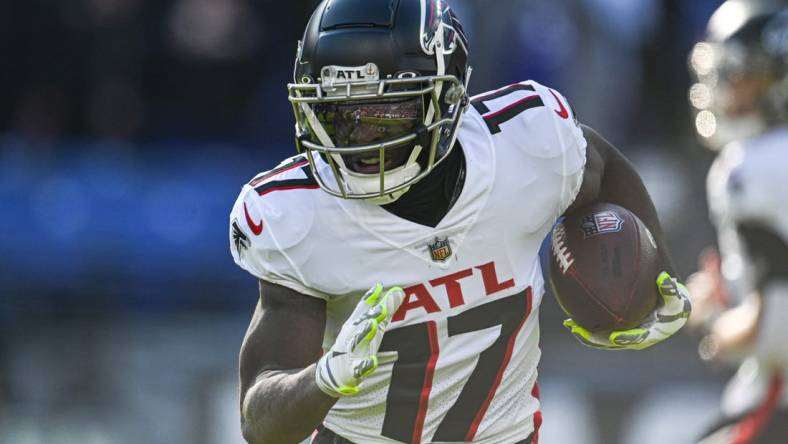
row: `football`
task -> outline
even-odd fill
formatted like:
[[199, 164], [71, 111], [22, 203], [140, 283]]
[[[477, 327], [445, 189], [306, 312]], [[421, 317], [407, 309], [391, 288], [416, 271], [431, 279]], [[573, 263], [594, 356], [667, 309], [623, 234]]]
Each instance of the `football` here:
[[656, 279], [662, 268], [657, 246], [651, 233], [638, 217], [625, 208], [610, 203], [599, 203], [579, 209], [555, 225], [552, 235], [549, 279], [555, 296], [564, 311], [580, 325], [593, 332], [628, 329], [636, 326], [654, 309], [659, 299]]

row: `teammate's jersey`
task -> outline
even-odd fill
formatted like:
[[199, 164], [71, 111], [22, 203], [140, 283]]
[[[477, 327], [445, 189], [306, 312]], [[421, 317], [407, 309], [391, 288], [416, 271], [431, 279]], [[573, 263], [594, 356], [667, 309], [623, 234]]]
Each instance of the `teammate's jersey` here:
[[[355, 443], [432, 442], [516, 443], [537, 431], [541, 419], [536, 381], [539, 356], [538, 308], [545, 289], [537, 251], [556, 220], [573, 201], [581, 185], [587, 144], [563, 96], [535, 82], [522, 82], [474, 98], [459, 130], [457, 149], [463, 148], [467, 167], [464, 187], [454, 206], [436, 227], [423, 226], [400, 218], [371, 203], [336, 198], [319, 190], [304, 156], [294, 157], [245, 186], [231, 214], [231, 247], [236, 263], [257, 277], [327, 301], [327, 324], [323, 349], [328, 349], [362, 294], [377, 282], [404, 287], [407, 296], [382, 340], [379, 368], [362, 383], [359, 395], [340, 399], [325, 418], [325, 426]], [[330, 168], [318, 159], [319, 172], [330, 178]]]
[[[788, 185], [788, 175], [785, 171], [788, 160], [788, 128], [780, 128], [745, 142], [730, 144], [715, 160], [708, 177], [708, 197], [712, 218], [717, 227], [723, 272], [733, 300], [740, 303], [754, 290], [757, 276], [761, 270], [757, 261], [751, 260], [738, 228], [743, 225], [756, 226], [771, 232], [788, 245], [788, 200], [785, 196]], [[732, 416], [753, 408], [767, 399], [775, 371], [783, 373], [783, 380], [788, 381], [788, 326], [784, 317], [788, 310], [788, 282], [771, 281], [763, 290], [761, 296], [764, 304], [757, 337], [752, 353], [726, 391], [722, 408]], [[783, 405], [788, 405], [788, 390], [783, 395]]]

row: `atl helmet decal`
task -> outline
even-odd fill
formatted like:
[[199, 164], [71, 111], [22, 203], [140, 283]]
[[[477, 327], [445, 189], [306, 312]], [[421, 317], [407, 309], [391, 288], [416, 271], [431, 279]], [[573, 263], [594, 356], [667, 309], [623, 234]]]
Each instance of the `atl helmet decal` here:
[[451, 257], [452, 253], [451, 245], [449, 241], [448, 237], [436, 237], [433, 242], [428, 245], [428, 247], [432, 260], [436, 262], [445, 262]]
[[376, 64], [371, 62], [361, 66], [342, 66], [334, 65], [326, 66], [321, 69], [321, 83], [323, 87], [329, 90], [336, 86], [345, 85], [354, 81], [374, 81], [379, 80], [379, 69]]
[[598, 212], [584, 217], [581, 226], [582, 233], [585, 239], [601, 234], [620, 232], [622, 229], [624, 221], [615, 211], [604, 211], [602, 212]]

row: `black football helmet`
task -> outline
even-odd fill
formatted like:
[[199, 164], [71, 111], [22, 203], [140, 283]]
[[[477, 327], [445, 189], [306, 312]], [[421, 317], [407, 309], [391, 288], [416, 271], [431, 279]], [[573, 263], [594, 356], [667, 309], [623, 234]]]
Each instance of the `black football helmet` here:
[[695, 111], [695, 129], [702, 142], [712, 149], [719, 149], [730, 142], [756, 136], [767, 128], [788, 123], [788, 80], [786, 71], [788, 59], [788, 9], [784, 0], [727, 0], [715, 12], [710, 19], [705, 40], [695, 45], [690, 56], [690, 69], [697, 82], [690, 87], [689, 100]]
[[365, 199], [380, 204], [393, 202], [445, 158], [454, 145], [462, 116], [468, 105], [467, 87], [471, 71], [468, 65], [468, 43], [457, 18], [444, 0], [324, 0], [313, 13], [298, 48], [294, 72], [294, 83], [287, 85], [296, 120], [296, 144], [299, 152], [306, 152], [312, 170], [322, 189], [335, 196], [351, 199]]

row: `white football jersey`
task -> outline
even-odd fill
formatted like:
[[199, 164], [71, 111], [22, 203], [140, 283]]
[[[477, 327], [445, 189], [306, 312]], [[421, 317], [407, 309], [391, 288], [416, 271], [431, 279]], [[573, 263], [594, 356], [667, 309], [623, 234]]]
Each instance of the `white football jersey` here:
[[[231, 213], [231, 250], [238, 265], [260, 278], [327, 301], [327, 324], [323, 348], [327, 350], [361, 296], [377, 282], [404, 287], [407, 296], [383, 338], [379, 368], [362, 383], [359, 395], [340, 399], [325, 418], [325, 427], [356, 443], [438, 443], [442, 442], [515, 443], [537, 433], [541, 419], [536, 381], [539, 346], [538, 308], [545, 289], [537, 251], [554, 223], [574, 199], [582, 183], [586, 141], [563, 96], [535, 82], [521, 82], [474, 98], [457, 134], [467, 165], [465, 184], [456, 203], [436, 227], [423, 226], [398, 217], [369, 202], [336, 198], [319, 190], [305, 158], [297, 155], [244, 187]], [[330, 167], [318, 160], [323, 177], [331, 177]]]
[[[753, 139], [727, 146], [716, 159], [709, 173], [707, 185], [710, 211], [718, 230], [718, 241], [722, 258], [722, 268], [733, 302], [741, 303], [755, 288], [756, 276], [759, 271], [758, 264], [751, 260], [737, 230], [740, 224], [754, 224], [769, 230], [788, 244], [788, 200], [785, 196], [788, 185], [788, 128], [779, 128]], [[752, 408], [765, 400], [776, 368], [783, 367], [783, 379], [788, 381], [788, 325], [785, 321], [785, 315], [788, 311], [788, 282], [771, 282], [761, 294], [764, 305], [757, 338], [752, 354], [727, 389], [723, 402], [723, 409], [732, 416]], [[788, 390], [783, 396], [783, 404], [788, 406]]]

